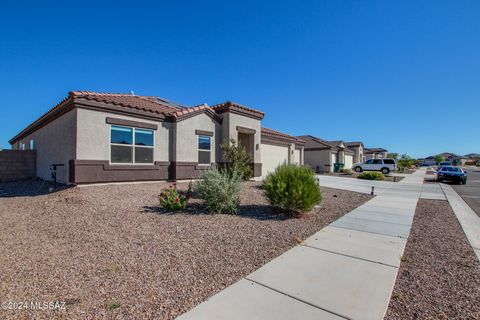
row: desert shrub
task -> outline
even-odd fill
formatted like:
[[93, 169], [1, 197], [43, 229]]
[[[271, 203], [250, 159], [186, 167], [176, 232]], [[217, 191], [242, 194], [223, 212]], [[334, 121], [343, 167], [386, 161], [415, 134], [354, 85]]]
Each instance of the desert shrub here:
[[190, 182], [189, 187], [187, 192], [179, 191], [178, 192], [176, 183], [174, 183], [168, 187], [170, 188], [165, 189], [160, 193], [159, 197], [160, 207], [161, 207], [167, 210], [172, 211], [182, 210], [186, 208], [188, 204], [188, 202], [191, 197], [192, 188], [192, 184]]
[[353, 175], [353, 171], [350, 169], [342, 169], [342, 173], [343, 173], [347, 175]]
[[320, 203], [322, 199], [321, 192], [314, 173], [308, 166], [299, 166], [288, 164], [282, 164], [276, 168], [274, 172], [268, 174], [263, 184], [266, 196], [271, 205], [281, 209], [292, 215], [310, 211], [315, 205]]
[[406, 169], [408, 169], [412, 167], [415, 163], [415, 159], [413, 159], [409, 156], [407, 154], [403, 154], [399, 160], [397, 160], [397, 164], [399, 171], [403, 172]]
[[382, 173], [376, 172], [369, 172], [368, 171], [361, 173], [358, 177], [359, 179], [372, 180], [382, 180], [384, 179], [384, 175]]
[[222, 167], [231, 177], [235, 173], [239, 175], [242, 180], [246, 180], [250, 179], [253, 175], [250, 156], [248, 154], [245, 149], [238, 145], [234, 139], [231, 139], [221, 144], [222, 155], [223, 157], [224, 163]]
[[221, 213], [234, 214], [238, 213], [239, 204], [240, 204], [241, 177], [235, 170], [228, 172], [224, 169], [219, 170], [217, 169], [213, 169], [205, 172], [196, 184], [194, 188], [200, 197], [204, 201], [204, 205], [209, 213]]

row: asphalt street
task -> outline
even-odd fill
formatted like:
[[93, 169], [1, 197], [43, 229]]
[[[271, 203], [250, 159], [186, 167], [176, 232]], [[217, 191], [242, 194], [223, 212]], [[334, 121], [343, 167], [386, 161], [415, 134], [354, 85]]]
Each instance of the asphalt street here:
[[465, 169], [468, 174], [467, 184], [464, 185], [452, 184], [451, 185], [454, 189], [475, 212], [480, 216], [480, 167], [467, 167], [463, 169]]

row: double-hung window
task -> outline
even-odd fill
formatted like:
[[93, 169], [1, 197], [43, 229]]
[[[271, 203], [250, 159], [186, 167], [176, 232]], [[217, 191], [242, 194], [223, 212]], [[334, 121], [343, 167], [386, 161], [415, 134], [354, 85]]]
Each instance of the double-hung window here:
[[111, 163], [124, 164], [136, 163], [137, 164], [152, 164], [154, 160], [154, 131], [146, 129], [127, 127], [123, 126], [111, 125]]
[[211, 163], [211, 136], [199, 135], [198, 138], [198, 163], [202, 165], [210, 165]]

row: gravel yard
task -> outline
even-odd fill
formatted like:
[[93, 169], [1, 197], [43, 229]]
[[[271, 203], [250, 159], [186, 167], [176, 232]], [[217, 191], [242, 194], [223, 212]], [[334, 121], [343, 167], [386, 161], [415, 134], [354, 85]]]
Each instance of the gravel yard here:
[[[314, 209], [311, 215], [296, 219], [290, 219], [273, 214], [258, 183], [243, 183], [241, 216], [203, 214], [200, 200], [193, 198], [191, 207], [186, 212], [173, 214], [163, 212], [157, 208], [157, 196], [167, 183], [96, 186], [66, 189], [50, 194], [45, 193], [46, 184], [23, 182], [21, 183], [0, 184], [0, 190], [10, 193], [10, 197], [0, 197], [0, 296], [2, 301], [35, 301], [40, 302], [67, 301], [66, 311], [0, 311], [0, 318], [25, 319], [36, 318], [129, 319], [133, 318], [156, 319], [173, 319], [272, 259], [323, 227], [370, 199], [368, 195], [322, 187], [324, 201], [319, 208]], [[179, 184], [180, 189], [186, 189], [187, 184]], [[22, 193], [14, 198], [12, 193]]]
[[448, 202], [439, 200], [419, 200], [411, 231], [394, 289], [387, 314], [385, 319], [480, 319], [480, 265], [457, 220]]

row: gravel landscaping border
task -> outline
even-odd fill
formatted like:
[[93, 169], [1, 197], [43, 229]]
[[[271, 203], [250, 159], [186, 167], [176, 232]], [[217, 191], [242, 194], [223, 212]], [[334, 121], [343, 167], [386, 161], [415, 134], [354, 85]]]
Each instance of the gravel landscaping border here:
[[[301, 218], [289, 218], [274, 213], [265, 198], [259, 183], [250, 182], [242, 184], [241, 215], [204, 215], [200, 200], [193, 197], [188, 211], [172, 214], [158, 209], [158, 193], [169, 184], [161, 183], [96, 186], [64, 189], [49, 195], [42, 182], [36, 181], [0, 184], [0, 190], [8, 190], [10, 196], [0, 198], [0, 295], [2, 302], [9, 301], [66, 302], [66, 310], [46, 311], [30, 310], [0, 311], [0, 319], [134, 319], [173, 319], [271, 260], [309, 236], [370, 199], [370, 195], [322, 187], [323, 203], [308, 215]], [[178, 189], [187, 190], [187, 183], [180, 183]]]
[[[335, 176], [340, 177], [351, 178], [355, 178], [357, 179], [360, 174], [361, 173], [354, 172], [350, 175], [343, 173], [337, 173], [334, 172], [330, 173], [322, 173], [325, 175]], [[384, 180], [380, 180], [383, 181], [394, 182], [399, 182], [404, 179], [404, 177], [398, 176], [395, 177], [390, 175], [384, 175]], [[369, 171], [365, 171], [363, 172], [367, 172]]]
[[455, 216], [448, 202], [440, 200], [429, 200], [421, 199], [418, 203], [410, 235], [408, 240], [387, 313], [385, 319], [480, 319], [480, 265]]

